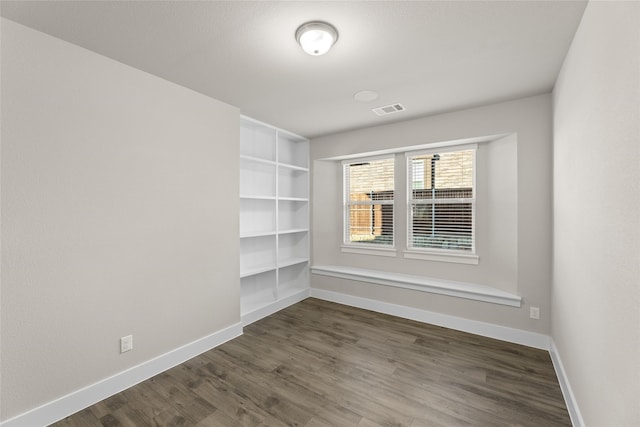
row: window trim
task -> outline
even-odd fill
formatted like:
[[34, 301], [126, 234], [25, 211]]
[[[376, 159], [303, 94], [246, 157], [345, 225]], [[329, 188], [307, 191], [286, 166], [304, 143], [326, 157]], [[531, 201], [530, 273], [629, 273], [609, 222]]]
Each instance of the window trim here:
[[[396, 247], [396, 232], [397, 228], [396, 219], [396, 214], [397, 196], [395, 175], [396, 171], [396, 155], [393, 153], [380, 155], [357, 157], [342, 160], [341, 164], [342, 170], [343, 213], [342, 230], [342, 237], [341, 252], [370, 255], [387, 256], [396, 256], [397, 252]], [[349, 208], [350, 204], [347, 179], [345, 172], [345, 166], [357, 163], [376, 161], [381, 160], [393, 160], [394, 190], [394, 196], [392, 201], [385, 200], [377, 204], [387, 204], [393, 206], [393, 220], [392, 224], [393, 228], [392, 245], [375, 245], [350, 242], [348, 238], [349, 212]]]
[[397, 257], [397, 249], [394, 247], [374, 247], [355, 244], [342, 244], [341, 247], [341, 251], [345, 253], [352, 253], [356, 254], [369, 255], [391, 257]]
[[[477, 155], [478, 143], [460, 144], [405, 152], [406, 198], [406, 247], [403, 252], [404, 258], [411, 259], [447, 262], [469, 264], [479, 264], [479, 258], [476, 251], [476, 238], [477, 234], [476, 225], [477, 179]], [[412, 179], [410, 175], [412, 158], [423, 155], [447, 153], [460, 151], [473, 150], [473, 173], [472, 177], [473, 195], [471, 202], [472, 224], [472, 243], [470, 251], [450, 249], [426, 248], [422, 248], [410, 246], [412, 241], [412, 220], [411, 215], [414, 202], [412, 196], [413, 196]]]

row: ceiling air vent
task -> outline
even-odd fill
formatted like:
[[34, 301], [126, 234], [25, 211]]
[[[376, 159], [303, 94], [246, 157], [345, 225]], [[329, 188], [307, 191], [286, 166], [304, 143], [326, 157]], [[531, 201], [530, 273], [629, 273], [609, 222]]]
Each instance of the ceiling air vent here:
[[379, 116], [382, 116], [390, 114], [399, 112], [404, 111], [406, 110], [404, 106], [398, 103], [394, 104], [393, 104], [385, 106], [372, 109], [373, 112]]

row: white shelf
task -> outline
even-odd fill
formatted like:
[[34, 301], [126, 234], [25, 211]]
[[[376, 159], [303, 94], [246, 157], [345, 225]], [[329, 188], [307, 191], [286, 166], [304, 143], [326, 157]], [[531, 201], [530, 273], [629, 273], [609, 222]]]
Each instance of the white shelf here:
[[289, 234], [283, 234], [278, 236], [278, 248], [279, 246], [278, 255], [278, 262], [289, 259], [309, 258], [309, 244], [308, 233], [291, 233]]
[[278, 268], [282, 268], [300, 264], [304, 264], [309, 262], [309, 258], [290, 258], [278, 262]]
[[[249, 162], [261, 163], [269, 165], [276, 165], [276, 163], [274, 160], [264, 159], [262, 158], [245, 155], [240, 155], [240, 159]], [[293, 167], [297, 169], [299, 168], [295, 167]]]
[[309, 165], [309, 143], [307, 140], [296, 135], [291, 134], [285, 131], [278, 131], [278, 162], [282, 165], [286, 165], [290, 167], [297, 167], [307, 169]]
[[253, 200], [276, 200], [276, 197], [274, 196], [258, 196], [244, 195], [240, 195], [240, 199]]
[[240, 129], [240, 151], [241, 157], [244, 156], [266, 160], [276, 161], [276, 141], [277, 133], [276, 129], [264, 125], [251, 119], [247, 119], [243, 118]]
[[265, 231], [263, 232], [245, 233], [240, 235], [240, 239], [247, 239], [259, 237], [270, 236], [274, 236], [280, 233], [273, 231]]
[[240, 164], [240, 194], [251, 197], [276, 197], [276, 178], [275, 173], [277, 166], [274, 164], [250, 161], [245, 159], [241, 159]]
[[279, 278], [278, 297], [280, 298], [285, 297], [302, 289], [303, 289], [302, 283], [308, 283], [309, 279], [309, 268], [307, 263], [300, 263], [296, 264], [292, 264], [279, 270]]
[[308, 198], [292, 197], [279, 197], [278, 200], [283, 201], [305, 202], [308, 202], [309, 200]]
[[276, 234], [276, 214], [275, 210], [276, 204], [276, 199], [265, 199], [259, 198], [255, 199], [249, 198], [242, 198], [240, 201], [240, 212], [239, 216], [240, 226], [240, 236], [258, 236], [272, 234]]
[[240, 275], [241, 278], [249, 277], [252, 276], [267, 272], [276, 270], [276, 269], [281, 266], [272, 265], [271, 266], [267, 266], [250, 268], [245, 270], [241, 270]]
[[276, 297], [275, 292], [277, 276], [276, 269], [266, 272], [241, 278], [241, 310], [243, 315], [247, 311], [251, 311], [272, 303], [276, 301]]
[[303, 199], [308, 198], [308, 171], [304, 170], [287, 168], [283, 168], [282, 165], [278, 165], [278, 197], [291, 198], [301, 198]]
[[279, 167], [285, 169], [289, 169], [304, 172], [308, 172], [309, 169], [308, 168], [295, 165], [279, 163], [278, 165]]
[[241, 317], [245, 325], [303, 299], [309, 294], [309, 142], [304, 138], [243, 116], [241, 121], [240, 144], [240, 266], [241, 288]]
[[276, 250], [276, 235], [248, 238], [244, 238], [240, 240], [240, 272], [261, 270], [265, 271], [276, 265], [277, 261]]
[[309, 225], [309, 206], [308, 202], [304, 202], [287, 200], [280, 200], [278, 203], [278, 230], [296, 230], [307, 229]]
[[279, 230], [277, 234], [280, 235], [290, 234], [299, 233], [308, 233], [309, 231], [310, 230], [306, 228], [302, 228], [300, 229], [283, 229]]

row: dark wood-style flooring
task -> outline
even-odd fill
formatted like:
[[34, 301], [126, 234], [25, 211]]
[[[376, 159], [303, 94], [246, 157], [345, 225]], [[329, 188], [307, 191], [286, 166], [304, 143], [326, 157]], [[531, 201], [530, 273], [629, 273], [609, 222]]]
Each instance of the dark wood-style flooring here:
[[54, 426], [281, 426], [332, 427], [351, 426], [368, 427], [391, 426], [571, 426], [570, 421], [548, 353], [544, 351], [310, 298], [246, 327], [242, 336], [107, 399], [59, 422]]

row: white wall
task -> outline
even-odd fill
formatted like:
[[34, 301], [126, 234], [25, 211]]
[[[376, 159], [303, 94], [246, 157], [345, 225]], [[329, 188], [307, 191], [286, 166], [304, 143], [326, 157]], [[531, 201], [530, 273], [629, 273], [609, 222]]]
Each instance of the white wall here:
[[[551, 95], [543, 95], [524, 99], [398, 123], [369, 128], [313, 139], [311, 143], [311, 157], [313, 161], [312, 265], [337, 264], [481, 284], [512, 292], [523, 297], [523, 308], [517, 308], [323, 276], [312, 275], [312, 287], [445, 314], [545, 334], [550, 332], [551, 231], [551, 174], [552, 170], [551, 143]], [[509, 134], [503, 139], [478, 145], [477, 251], [480, 257], [479, 265], [469, 265], [407, 259], [403, 258], [402, 250], [406, 245], [406, 208], [402, 200], [403, 191], [398, 192], [400, 197], [396, 205], [396, 240], [399, 255], [390, 258], [341, 252], [342, 228], [342, 177], [339, 163], [325, 159], [359, 153], [499, 134]], [[529, 319], [529, 305], [541, 307], [541, 320]], [[404, 189], [403, 173], [395, 176], [399, 186]]]
[[[222, 103], [75, 46], [2, 19], [2, 182], [1, 417], [5, 420], [240, 321], [238, 265], [238, 168], [239, 110]], [[119, 355], [119, 338], [133, 333], [135, 350]]]
[[640, 64], [640, 2], [589, 2], [554, 90], [554, 254], [552, 335], [585, 424], [589, 426], [640, 426]]

